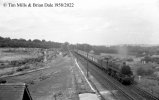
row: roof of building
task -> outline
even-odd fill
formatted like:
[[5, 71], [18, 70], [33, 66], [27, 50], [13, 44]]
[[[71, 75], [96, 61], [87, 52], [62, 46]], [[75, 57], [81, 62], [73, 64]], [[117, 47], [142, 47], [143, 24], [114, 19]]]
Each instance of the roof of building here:
[[0, 100], [24, 100], [24, 98], [29, 98], [26, 100], [32, 100], [31, 96], [27, 87], [25, 83], [7, 83], [5, 84], [0, 84]]

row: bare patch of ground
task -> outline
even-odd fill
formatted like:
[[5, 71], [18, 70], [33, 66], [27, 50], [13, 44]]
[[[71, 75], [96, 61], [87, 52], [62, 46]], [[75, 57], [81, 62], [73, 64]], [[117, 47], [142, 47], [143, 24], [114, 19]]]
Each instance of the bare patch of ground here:
[[[12, 75], [25, 72], [30, 70], [34, 70], [38, 68], [43, 67], [44, 67], [46, 62], [47, 63], [51, 60], [48, 59], [52, 59], [55, 58], [52, 54], [52, 56], [45, 55], [47, 60], [48, 61], [44, 62], [43, 61], [44, 57], [39, 50], [41, 49], [28, 48], [24, 48], [24, 51], [23, 49], [15, 48], [6, 48], [4, 49], [0, 48], [0, 76], [3, 76]], [[49, 54], [50, 55], [55, 52], [54, 51], [49, 51], [48, 55]]]
[[[22, 60], [28, 58], [33, 58], [37, 57], [37, 55], [38, 57], [37, 52], [35, 57], [35, 52], [34, 54], [29, 52], [22, 52], [23, 50], [18, 51], [14, 52], [9, 51], [11, 52], [8, 51], [9, 52], [4, 52], [7, 50], [4, 50], [0, 48], [0, 61], [11, 61], [15, 60], [13, 61], [18, 60]], [[17, 49], [18, 49], [18, 48], [17, 47]]]
[[70, 66], [72, 66], [70, 62], [71, 62], [71, 59], [69, 58], [64, 58], [60, 56], [56, 59], [56, 60], [49, 63], [45, 66], [50, 66], [50, 68], [27, 74], [13, 77], [7, 79], [8, 82], [23, 82], [27, 83], [30, 91], [33, 98], [33, 100], [62, 100], [74, 100], [73, 95], [74, 95], [72, 91], [73, 91], [73, 83], [72, 85], [73, 76], [70, 71]]

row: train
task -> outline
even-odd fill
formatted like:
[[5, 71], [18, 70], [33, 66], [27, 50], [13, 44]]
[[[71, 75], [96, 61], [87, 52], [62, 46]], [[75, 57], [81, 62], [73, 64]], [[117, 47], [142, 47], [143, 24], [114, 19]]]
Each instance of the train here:
[[99, 68], [109, 75], [116, 79], [120, 82], [125, 85], [129, 85], [134, 83], [134, 75], [132, 71], [130, 66], [126, 64], [127, 63], [119, 59], [115, 59], [108, 57], [103, 58], [98, 56], [99, 55], [96, 55], [89, 53], [86, 52], [81, 50], [74, 50], [74, 52], [88, 60], [98, 66], [98, 68]]

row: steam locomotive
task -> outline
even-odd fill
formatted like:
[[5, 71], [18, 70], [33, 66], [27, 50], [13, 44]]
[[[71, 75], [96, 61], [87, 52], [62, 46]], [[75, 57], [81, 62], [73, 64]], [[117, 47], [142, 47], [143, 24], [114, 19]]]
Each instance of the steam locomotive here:
[[75, 50], [76, 53], [84, 57], [88, 60], [95, 64], [96, 65], [101, 69], [103, 70], [109, 75], [113, 77], [123, 84], [127, 84], [128, 85], [133, 84], [134, 80], [134, 76], [132, 71], [131, 70], [130, 66], [126, 65], [126, 63], [118, 59], [113, 59], [109, 57], [105, 58], [102, 58], [96, 55], [92, 54], [79, 50]]

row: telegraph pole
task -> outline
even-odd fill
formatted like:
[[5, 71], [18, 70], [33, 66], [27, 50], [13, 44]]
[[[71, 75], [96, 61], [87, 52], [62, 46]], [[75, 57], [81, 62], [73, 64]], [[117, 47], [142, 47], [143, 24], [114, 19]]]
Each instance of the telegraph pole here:
[[[88, 59], [87, 62], [87, 78], [89, 77], [88, 74], [89, 76], [88, 71]], [[87, 60], [88, 58], [88, 51], [87, 53]]]
[[[87, 79], [89, 77], [88, 70], [88, 60], [87, 61], [86, 72]], [[87, 60], [88, 58], [88, 51], [86, 46], [86, 49], [84, 44], [84, 50], [86, 53], [86, 54]]]
[[[78, 51], [78, 45], [77, 43], [76, 47], [77, 53]], [[78, 56], [76, 57], [77, 59], [77, 63], [78, 61]]]

